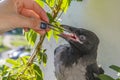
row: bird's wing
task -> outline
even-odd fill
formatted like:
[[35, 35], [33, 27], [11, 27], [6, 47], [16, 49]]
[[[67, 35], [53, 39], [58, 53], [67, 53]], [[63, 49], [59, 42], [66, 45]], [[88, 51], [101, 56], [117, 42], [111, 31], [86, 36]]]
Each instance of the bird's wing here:
[[58, 80], [63, 80], [64, 76], [64, 71], [65, 69], [63, 65], [61, 64], [63, 63], [61, 59], [61, 55], [66, 53], [64, 52], [68, 49], [69, 45], [62, 45], [58, 47], [57, 47], [54, 52], [54, 60], [55, 72], [55, 76], [56, 76]]
[[86, 75], [88, 79], [89, 80], [101, 80], [97, 77], [99, 76], [97, 75], [104, 74], [104, 70], [100, 67], [96, 64], [98, 63], [93, 63], [95, 64], [92, 64], [88, 66], [87, 67], [87, 71]]

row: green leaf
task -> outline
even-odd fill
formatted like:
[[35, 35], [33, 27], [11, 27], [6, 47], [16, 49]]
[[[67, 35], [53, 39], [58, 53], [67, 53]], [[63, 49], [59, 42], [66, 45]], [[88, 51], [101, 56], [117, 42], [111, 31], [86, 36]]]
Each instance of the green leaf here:
[[51, 38], [53, 33], [53, 30], [49, 30], [51, 31], [47, 32], [47, 38], [49, 42]]
[[3, 77], [8, 77], [10, 74], [8, 71]]
[[70, 6], [69, 0], [62, 0], [61, 10], [62, 9], [65, 13], [67, 11], [69, 4]]
[[59, 38], [58, 34], [60, 33], [56, 31], [53, 31], [53, 35], [57, 43], [58, 42]]
[[42, 7], [44, 7], [44, 2], [41, 0], [34, 0]]
[[44, 66], [45, 66], [47, 61], [46, 56], [48, 56], [44, 54], [46, 54], [45, 51], [46, 53], [46, 49], [44, 49], [40, 51], [37, 55], [38, 64], [41, 64], [42, 61]]
[[49, 19], [50, 23], [54, 22], [54, 20], [52, 16], [53, 15], [47, 12], [47, 15]]
[[57, 43], [59, 38], [58, 34], [59, 34], [64, 31], [60, 28], [60, 23], [58, 22], [54, 22], [55, 28], [57, 31], [53, 31], [53, 35]]
[[9, 67], [5, 65], [2, 65], [0, 70], [1, 72], [0, 71], [0, 76], [5, 77], [6, 75], [6, 74], [10, 73], [8, 71]]
[[25, 36], [28, 42], [29, 42], [33, 47], [37, 38], [37, 33], [35, 31], [31, 30], [29, 32], [25, 32]]
[[100, 74], [102, 75], [99, 75], [100, 80], [116, 80], [111, 77], [107, 75], [103, 74]]
[[61, 10], [65, 12], [66, 14], [66, 12], [68, 9], [68, 8], [70, 5], [72, 1], [83, 1], [81, 0], [62, 0]]
[[45, 0], [46, 2], [49, 6], [50, 7], [54, 7], [55, 3], [55, 0]]
[[120, 72], [120, 67], [119, 67], [115, 65], [111, 65], [110, 68], [118, 72]]
[[31, 40], [34, 46], [37, 36], [37, 33], [33, 32], [31, 39]]
[[0, 71], [5, 71], [9, 69], [9, 67], [5, 65], [1, 65], [3, 66], [0, 66]]
[[68, 0], [68, 4], [70, 7], [70, 5], [72, 1], [73, 0]]
[[82, 0], [76, 0], [79, 1], [84, 1]]
[[37, 55], [37, 60], [38, 64], [41, 64], [42, 52], [40, 51]]
[[24, 57], [20, 57], [20, 59], [24, 65], [27, 64], [28, 60], [30, 57], [31, 56], [22, 56]]
[[42, 51], [44, 54], [47, 50], [48, 49], [43, 49]]
[[2, 77], [2, 80], [8, 80], [8, 78], [6, 77]]
[[12, 59], [7, 59], [6, 62], [11, 64], [15, 66], [17, 66], [21, 64], [16, 61]]
[[46, 66], [47, 62], [47, 54], [44, 53], [43, 56], [43, 65]]
[[120, 80], [120, 78], [119, 78], [115, 80]]
[[36, 80], [43, 80], [43, 74], [40, 68], [37, 64], [34, 64], [33, 67], [34, 71], [36, 75]]

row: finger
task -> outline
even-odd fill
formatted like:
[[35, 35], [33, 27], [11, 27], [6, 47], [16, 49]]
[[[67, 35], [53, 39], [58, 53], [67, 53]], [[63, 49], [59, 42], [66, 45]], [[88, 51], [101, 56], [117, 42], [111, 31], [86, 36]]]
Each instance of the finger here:
[[[49, 22], [47, 15], [43, 8], [38, 5], [34, 0], [23, 0], [23, 8], [29, 9], [35, 11], [35, 13], [37, 13], [43, 21]], [[29, 2], [29, 3], [28, 4], [28, 2]]]
[[47, 15], [43, 8], [41, 8], [35, 1], [34, 3], [33, 9], [38, 15], [39, 13], [39, 15], [43, 21], [48, 22], [49, 22]]
[[39, 20], [35, 18], [27, 17], [17, 14], [15, 15], [14, 16], [14, 21], [12, 21], [14, 25], [15, 26], [23, 28], [25, 27], [28, 28], [36, 28], [36, 25], [37, 27], [40, 22]]
[[[37, 19], [39, 19], [39, 17], [36, 13], [31, 10], [25, 9], [24, 8], [21, 12], [21, 14], [27, 17], [33, 17]], [[47, 30], [48, 30], [50, 29], [43, 30], [45, 29], [40, 29], [40, 25], [41, 21], [40, 20], [38, 24], [37, 22], [37, 26], [30, 27], [33, 29], [33, 30], [43, 35], [44, 34], [45, 34]], [[24, 29], [26, 31], [28, 31], [26, 26]]]
[[[39, 17], [36, 13], [31, 10], [26, 9], [22, 9], [21, 14], [22, 15], [29, 18], [33, 18], [36, 19], [36, 26], [31, 26], [32, 29], [35, 29], [37, 25], [38, 27], [40, 22], [41, 22]], [[30, 26], [26, 26], [24, 27], [28, 27]], [[31, 25], [32, 25], [32, 24], [31, 23]], [[37, 29], [38, 29], [38, 28], [37, 27]]]
[[21, 13], [23, 16], [36, 18], [39, 19], [40, 19], [39, 15], [34, 12], [34, 11], [27, 9], [23, 8], [21, 11]]
[[[24, 16], [28, 17], [32, 17], [39, 18], [39, 16], [36, 16], [38, 15], [33, 12], [33, 11], [25, 9], [22, 9], [21, 14]], [[31, 29], [29, 28], [27, 28], [27, 26], [23, 28], [25, 32], [27, 32]]]

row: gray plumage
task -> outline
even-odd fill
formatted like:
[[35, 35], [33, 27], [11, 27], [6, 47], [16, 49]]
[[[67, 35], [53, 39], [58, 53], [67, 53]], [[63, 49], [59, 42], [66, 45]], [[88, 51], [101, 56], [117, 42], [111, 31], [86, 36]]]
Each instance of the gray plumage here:
[[[57, 80], [100, 80], [96, 77], [100, 74], [103, 74], [104, 72], [102, 68], [98, 67], [96, 59], [97, 57], [97, 49], [99, 42], [99, 40], [97, 36], [92, 32], [84, 29], [71, 27], [69, 26], [63, 25], [64, 28], [68, 30], [72, 33], [73, 33], [71, 37], [69, 34], [69, 36], [65, 34], [61, 34], [60, 37], [64, 38], [65, 40], [69, 42], [69, 44], [62, 45], [55, 49], [54, 56], [55, 73]], [[73, 38], [75, 39], [72, 39]]]

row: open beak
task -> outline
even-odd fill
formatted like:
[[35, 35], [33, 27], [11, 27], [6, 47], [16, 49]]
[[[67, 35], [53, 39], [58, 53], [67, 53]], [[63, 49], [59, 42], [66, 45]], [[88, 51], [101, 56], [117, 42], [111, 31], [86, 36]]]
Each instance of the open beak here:
[[72, 41], [77, 42], [79, 41], [79, 39], [75, 33], [76, 28], [66, 25], [61, 25], [62, 29], [63, 27], [65, 31], [62, 33], [57, 36], [59, 36], [63, 38], [68, 41]]

